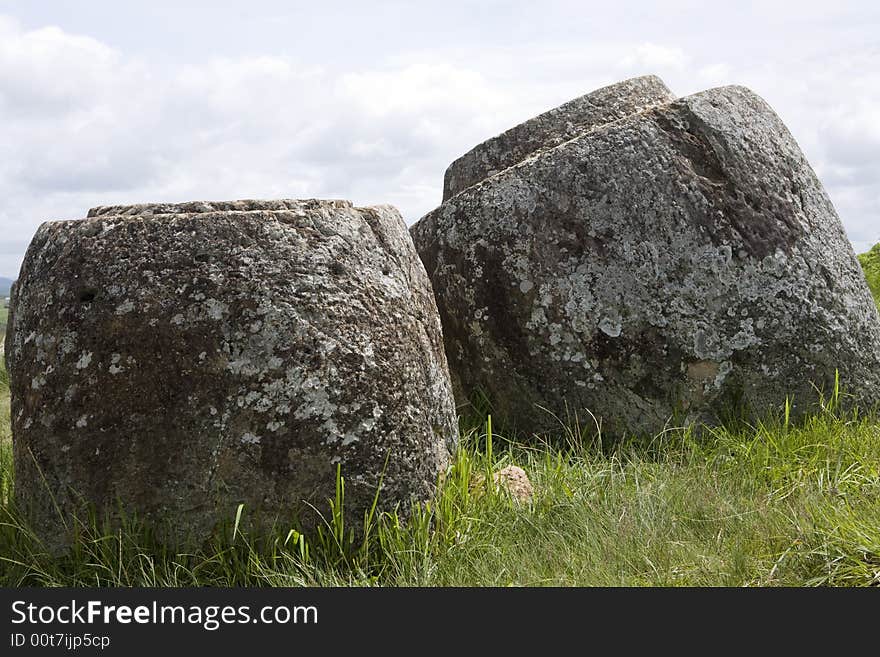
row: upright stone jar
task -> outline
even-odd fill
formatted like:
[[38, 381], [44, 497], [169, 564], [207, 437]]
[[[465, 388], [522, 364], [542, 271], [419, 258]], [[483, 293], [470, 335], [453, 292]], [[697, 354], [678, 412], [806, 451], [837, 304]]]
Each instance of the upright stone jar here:
[[359, 523], [381, 484], [380, 505], [385, 508], [429, 497], [455, 443], [456, 421], [438, 315], [429, 282], [399, 213], [390, 206], [356, 208], [344, 201], [284, 200], [95, 208], [85, 220], [44, 223], [33, 238], [12, 298], [6, 357], [11, 379], [16, 502], [40, 534], [56, 547], [69, 541], [70, 518], [92, 504], [101, 518], [121, 511], [154, 525], [165, 539], [177, 545], [197, 543], [209, 537], [221, 521], [232, 519], [241, 503], [259, 527], [288, 526], [296, 517], [307, 526], [315, 523], [334, 495], [337, 466], [345, 479], [345, 509], [348, 522]]

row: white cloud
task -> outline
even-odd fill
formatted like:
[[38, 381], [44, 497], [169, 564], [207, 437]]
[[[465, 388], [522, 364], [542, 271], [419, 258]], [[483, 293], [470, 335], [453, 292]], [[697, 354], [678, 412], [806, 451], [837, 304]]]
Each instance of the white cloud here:
[[101, 99], [109, 87], [121, 92], [128, 73], [126, 64], [119, 53], [92, 38], [67, 34], [57, 27], [47, 27], [31, 31], [23, 31], [11, 19], [4, 19], [0, 24], [0, 99], [3, 115], [34, 120], [47, 116], [68, 116], [94, 105], [96, 100]]
[[341, 52], [333, 43], [325, 53], [302, 47], [295, 57], [268, 39], [262, 52], [211, 51], [210, 56], [173, 58], [174, 43], [166, 43], [172, 64], [57, 27], [26, 28], [0, 15], [0, 221], [0, 275], [14, 275], [26, 244], [41, 220], [82, 216], [89, 206], [110, 203], [254, 197], [346, 197], [358, 203], [393, 202], [411, 222], [439, 203], [444, 167], [473, 145], [535, 114], [595, 88], [629, 76], [656, 72], [680, 95], [720, 84], [743, 83], [765, 96], [787, 122], [826, 183], [854, 242], [861, 245], [880, 239], [880, 68], [877, 47], [861, 46], [830, 53], [817, 45], [813, 51], [789, 52], [784, 43], [771, 59], [766, 52], [750, 57], [735, 44], [703, 46], [660, 31], [664, 38], [606, 37], [582, 42], [575, 38], [514, 42], [478, 32], [464, 44], [451, 39], [371, 56], [369, 43], [361, 44], [345, 65], [331, 65], [323, 55]]
[[[496, 118], [512, 101], [473, 70], [427, 63], [339, 74], [279, 55], [217, 57], [164, 72], [88, 38], [72, 36], [54, 27], [28, 32], [5, 20], [0, 70], [0, 115], [5, 139], [0, 140], [0, 192], [8, 202], [0, 218], [7, 231], [16, 236], [7, 251], [23, 246], [41, 220], [82, 216], [90, 205], [123, 202], [222, 198], [327, 196], [351, 198], [360, 203], [394, 202], [412, 222], [439, 200], [444, 164], [459, 154], [449, 134], [469, 142], [485, 138], [486, 116]], [[0, 271], [14, 273], [21, 255], [0, 251]], [[57, 72], [64, 76], [63, 86], [56, 83]]]
[[[453, 109], [464, 116], [473, 115], [478, 108], [484, 111], [493, 111], [503, 106], [508, 99], [491, 86], [485, 78], [475, 71], [444, 64], [423, 61], [419, 63], [388, 70], [352, 73], [343, 75], [339, 84], [342, 93], [374, 116], [385, 117], [395, 114], [404, 114], [433, 116], [445, 110]], [[462, 117], [449, 117], [455, 121]]]
[[651, 70], [672, 69], [680, 71], [685, 69], [688, 59], [685, 54], [680, 48], [664, 46], [652, 43], [643, 43], [635, 46], [620, 62], [621, 67], [627, 69], [640, 69]]

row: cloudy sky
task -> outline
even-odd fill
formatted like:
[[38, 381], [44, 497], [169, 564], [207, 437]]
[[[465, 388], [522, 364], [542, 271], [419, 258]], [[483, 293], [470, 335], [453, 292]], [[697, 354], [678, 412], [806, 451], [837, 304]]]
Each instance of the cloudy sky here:
[[857, 249], [880, 240], [880, 3], [835, 1], [709, 3], [704, 0], [652, 2], [485, 1], [481, 2], [227, 0], [76, 0], [0, 0], [0, 276], [14, 277], [33, 232], [43, 220], [81, 217], [91, 205], [128, 202], [295, 197], [349, 198], [359, 204], [389, 202], [399, 207], [410, 224], [439, 203], [444, 167], [473, 145], [539, 112], [605, 84], [636, 75], [656, 72], [679, 96], [731, 82], [749, 86], [768, 100], [785, 120], [825, 184]]

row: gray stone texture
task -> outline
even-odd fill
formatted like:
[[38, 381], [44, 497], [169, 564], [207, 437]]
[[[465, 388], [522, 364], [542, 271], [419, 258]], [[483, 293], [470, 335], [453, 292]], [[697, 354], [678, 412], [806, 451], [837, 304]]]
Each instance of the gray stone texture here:
[[816, 386], [830, 392], [837, 369], [851, 402], [873, 407], [880, 398], [880, 319], [851, 246], [829, 198], [790, 133], [768, 105], [748, 89], [734, 86], [710, 90], [644, 110], [591, 130], [459, 192], [410, 228], [437, 295], [454, 389], [460, 405], [484, 394], [492, 404], [496, 418], [525, 433], [560, 433], [560, 423], [540, 406], [564, 419], [578, 413], [581, 423], [592, 423], [588, 410], [601, 421], [604, 435], [656, 434], [671, 425], [720, 422], [731, 413], [753, 418], [783, 406], [788, 395], [798, 416], [817, 402]]
[[290, 200], [103, 207], [90, 210], [87, 220], [43, 223], [29, 247], [13, 297], [5, 352], [11, 379], [16, 501], [41, 535], [57, 546], [69, 538], [63, 524], [87, 502], [111, 516], [118, 507], [156, 526], [165, 539], [182, 546], [208, 538], [219, 521], [233, 521], [238, 503], [260, 529], [277, 520], [285, 528], [297, 513], [308, 528], [333, 496], [337, 463], [345, 479], [347, 519], [357, 528], [382, 479], [381, 508], [429, 497], [457, 439], [457, 426], [437, 312], [431, 288], [399, 213], [389, 205], [359, 209], [344, 201]]
[[651, 107], [674, 100], [674, 96], [662, 81], [655, 76], [642, 76], [604, 87], [552, 109], [478, 145], [449, 166], [445, 175], [443, 197], [444, 201], [461, 191], [548, 148], [556, 146], [589, 130]]

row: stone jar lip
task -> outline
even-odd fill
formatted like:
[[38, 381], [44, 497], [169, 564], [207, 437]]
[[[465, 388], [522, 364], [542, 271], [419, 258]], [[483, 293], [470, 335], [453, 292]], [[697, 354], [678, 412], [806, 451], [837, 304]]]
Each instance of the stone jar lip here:
[[[623, 117], [607, 121], [585, 129], [572, 137], [537, 148], [522, 159], [499, 171], [494, 172], [469, 186], [461, 189], [452, 196], [444, 199], [438, 207], [428, 212], [410, 227], [411, 231], [428, 218], [437, 216], [440, 223], [444, 220], [443, 208], [470, 202], [474, 199], [480, 199], [489, 185], [506, 176], [511, 176], [540, 164], [544, 158], [565, 152], [572, 144], [602, 137], [611, 131], [618, 131], [646, 118], [654, 117], [668, 108], [686, 108], [693, 102], [706, 101], [712, 104], [718, 102], [718, 97], [727, 94], [734, 94], [740, 98], [758, 104], [766, 111], [778, 117], [774, 110], [764, 99], [749, 88], [738, 84], [729, 84], [711, 88], [651, 105], [632, 112]], [[447, 174], [462, 159], [498, 138], [498, 136], [479, 145], [451, 164], [447, 170]], [[510, 130], [516, 130], [530, 122], [526, 122]], [[652, 78], [656, 76], [644, 76], [644, 78]], [[606, 89], [617, 85], [609, 85]]]
[[642, 75], [606, 85], [541, 113], [478, 144], [451, 163], [446, 170], [444, 177], [443, 202], [486, 179], [535, 155], [551, 146], [555, 146], [579, 135], [643, 110], [673, 101], [677, 97], [657, 75]]
[[340, 210], [357, 209], [351, 201], [339, 199], [310, 199], [281, 199], [265, 200], [251, 199], [216, 201], [195, 201], [176, 203], [151, 203], [97, 206], [90, 209], [87, 214], [87, 218], [129, 216], [141, 216], [199, 214], [222, 212], [227, 213], [289, 211]]

